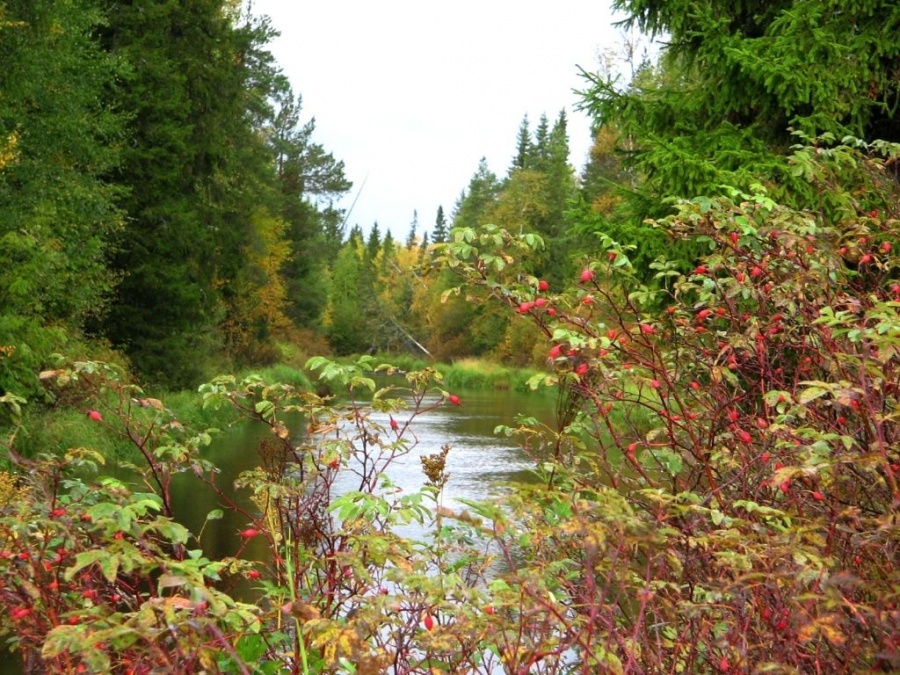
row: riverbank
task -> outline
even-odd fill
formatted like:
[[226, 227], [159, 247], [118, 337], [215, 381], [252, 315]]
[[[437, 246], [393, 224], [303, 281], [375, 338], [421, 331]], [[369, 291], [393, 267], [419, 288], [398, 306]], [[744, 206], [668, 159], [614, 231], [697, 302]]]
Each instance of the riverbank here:
[[[97, 424], [87, 416], [88, 407], [76, 396], [49, 408], [25, 408], [21, 433], [17, 445], [23, 455], [33, 457], [40, 453], [61, 454], [73, 447], [92, 447], [111, 460], [126, 458], [132, 450], [132, 444], [110, 427]], [[457, 391], [514, 391], [544, 397], [555, 396], [547, 389], [532, 389], [528, 382], [542, 373], [533, 369], [513, 368], [483, 359], [465, 358], [452, 363], [435, 363], [408, 355], [380, 354], [373, 357], [374, 364], [390, 364], [403, 371], [414, 371], [432, 367], [442, 375], [442, 388]], [[145, 394], [161, 401], [184, 426], [195, 429], [222, 428], [233, 422], [233, 415], [228, 411], [203, 406], [203, 398], [194, 390], [169, 391], [148, 387]], [[233, 373], [238, 381], [254, 374], [266, 382], [288, 384], [302, 390], [313, 390], [317, 385], [303, 367], [306, 357], [288, 345], [283, 345], [280, 350], [285, 362], [266, 366], [244, 368]], [[350, 362], [357, 357], [346, 357], [338, 360]]]

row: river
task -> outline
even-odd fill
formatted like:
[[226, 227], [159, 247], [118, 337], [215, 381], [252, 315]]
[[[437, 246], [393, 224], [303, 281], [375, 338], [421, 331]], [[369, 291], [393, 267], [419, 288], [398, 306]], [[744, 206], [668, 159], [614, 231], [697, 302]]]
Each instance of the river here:
[[[417, 417], [410, 428], [418, 442], [410, 452], [394, 461], [387, 472], [393, 483], [406, 492], [416, 491], [426, 484], [419, 457], [439, 452], [444, 444], [452, 446], [447, 461], [449, 477], [442, 499], [443, 506], [455, 509], [461, 505], [459, 500], [482, 500], [509, 488], [509, 483], [526, 479], [534, 463], [514, 440], [493, 433], [498, 425], [514, 426], [517, 415], [533, 417], [545, 424], [554, 424], [555, 400], [544, 396], [522, 394], [514, 391], [482, 391], [457, 392], [463, 403], [459, 406], [445, 404]], [[207, 521], [207, 515], [222, 506], [215, 492], [202, 484], [191, 474], [183, 474], [173, 483], [173, 502], [176, 518], [196, 534], [202, 532], [200, 544], [208, 558], [214, 559], [235, 554], [241, 543], [237, 533], [248, 526], [247, 518], [226, 510], [222, 519]], [[245, 424], [223, 431], [203, 453], [221, 469], [219, 485], [229, 487], [242, 471], [258, 466], [259, 460], [256, 449], [262, 435], [272, 433], [260, 425]], [[9, 675], [21, 672], [11, 655], [0, 652], [0, 675]], [[264, 541], [249, 542], [242, 555], [265, 560]], [[337, 491], [355, 489], [350, 472], [336, 482]], [[387, 428], [390, 422], [387, 415], [374, 414], [372, 419]], [[420, 531], [403, 531], [404, 536], [416, 537]], [[247, 501], [243, 504], [252, 511], [255, 507]], [[401, 413], [395, 417], [402, 422], [405, 416]]]
[[[512, 481], [526, 480], [534, 463], [514, 440], [493, 433], [498, 425], [514, 426], [517, 415], [531, 416], [545, 424], [554, 424], [555, 399], [512, 391], [482, 391], [460, 392], [462, 406], [442, 405], [417, 417], [410, 429], [418, 441], [409, 453], [392, 462], [387, 473], [394, 485], [408, 493], [419, 489], [426, 484], [419, 457], [439, 452], [444, 444], [452, 446], [447, 459], [448, 480], [441, 503], [448, 508], [458, 508], [461, 500], [480, 500], [499, 493]], [[177, 518], [195, 533], [203, 528], [202, 547], [209, 558], [233, 555], [240, 543], [235, 534], [249, 525], [245, 517], [227, 511], [221, 520], [204, 523], [207, 514], [222, 505], [213, 491], [198, 485], [195, 476], [186, 475], [174, 485], [173, 502]], [[229, 430], [218, 437], [204, 454], [221, 469], [220, 484], [227, 487], [243, 471], [258, 466], [256, 448], [261, 434], [269, 434], [268, 430], [247, 426]], [[335, 482], [338, 492], [359, 488], [349, 471]], [[389, 416], [373, 413], [372, 420], [388, 428]], [[402, 413], [395, 416], [401, 424], [405, 418]], [[416, 537], [414, 530], [403, 534]], [[248, 552], [251, 556], [255, 552], [252, 546]]]

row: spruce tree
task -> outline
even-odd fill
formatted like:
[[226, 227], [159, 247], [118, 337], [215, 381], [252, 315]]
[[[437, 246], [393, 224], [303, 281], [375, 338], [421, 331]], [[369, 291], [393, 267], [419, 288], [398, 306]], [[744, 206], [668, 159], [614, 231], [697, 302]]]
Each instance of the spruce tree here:
[[439, 206], [437, 210], [435, 225], [432, 235], [432, 239], [433, 243], [445, 243], [448, 239], [448, 232], [446, 219], [444, 213], [443, 207]]
[[523, 118], [518, 131], [516, 142], [516, 154], [513, 159], [510, 169], [510, 173], [518, 169], [523, 169], [527, 167], [532, 153], [532, 144], [527, 113]]
[[764, 177], [779, 199], [800, 206], [814, 206], [804, 197], [804, 184], [784, 159], [798, 139], [792, 131], [811, 139], [827, 133], [838, 139], [850, 135], [866, 140], [900, 141], [900, 123], [896, 103], [900, 98], [900, 39], [900, 5], [892, 0], [866, 0], [850, 3], [839, 0], [781, 0], [761, 4], [720, 0], [698, 3], [687, 0], [617, 0], [616, 7], [628, 14], [628, 22], [654, 34], [668, 35], [660, 67], [640, 70], [629, 87], [623, 89], [610, 78], [595, 77], [584, 101], [599, 126], [613, 125], [623, 137], [636, 143], [627, 156], [630, 165], [644, 180], [640, 193], [629, 200], [637, 218], [658, 212], [662, 194], [686, 197], [715, 192], [722, 183], [744, 188]]
[[462, 194], [456, 205], [453, 217], [453, 227], [474, 227], [482, 224], [483, 216], [499, 194], [502, 186], [496, 175], [489, 169], [486, 158], [482, 157], [475, 173], [471, 179], [467, 188]]
[[413, 213], [413, 218], [410, 225], [410, 229], [406, 241], [406, 248], [411, 249], [416, 245], [417, 241], [418, 218], [416, 209]]

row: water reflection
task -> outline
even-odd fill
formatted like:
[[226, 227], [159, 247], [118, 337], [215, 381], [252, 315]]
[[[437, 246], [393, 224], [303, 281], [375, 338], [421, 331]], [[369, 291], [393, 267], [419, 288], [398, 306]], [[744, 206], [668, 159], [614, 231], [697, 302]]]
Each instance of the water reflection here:
[[[461, 500], [480, 500], [499, 495], [510, 481], [526, 480], [533, 462], [515, 440], [493, 434], [498, 425], [514, 425], [517, 415], [532, 416], [544, 423], [552, 423], [555, 403], [546, 398], [509, 391], [493, 392], [461, 392], [463, 406], [441, 405], [415, 418], [408, 432], [417, 441], [406, 455], [397, 456], [385, 471], [392, 483], [404, 493], [418, 492], [426, 483], [420, 457], [439, 452], [444, 444], [452, 446], [447, 459], [448, 480], [441, 503], [452, 510], [462, 508]], [[210, 558], [234, 554], [240, 543], [235, 534], [249, 524], [244, 515], [227, 511], [221, 520], [204, 523], [208, 513], [221, 507], [221, 499], [212, 489], [199, 485], [194, 475], [184, 475], [174, 484], [173, 500], [177, 518], [195, 533], [203, 529], [202, 547]], [[229, 430], [214, 441], [204, 454], [220, 468], [219, 484], [227, 490], [241, 472], [259, 466], [258, 445], [270, 433], [267, 428], [248, 424]], [[359, 489], [359, 479], [350, 466], [339, 473], [335, 485], [337, 494]], [[373, 413], [371, 419], [388, 430], [390, 420], [387, 414]], [[411, 527], [400, 533], [405, 536], [420, 539], [426, 534], [421, 528]], [[238, 498], [239, 504], [252, 513], [256, 508], [246, 497]], [[260, 550], [249, 549], [246, 554], [262, 553], [263, 545], [262, 541], [254, 543]], [[409, 418], [402, 410], [395, 418], [401, 425]]]

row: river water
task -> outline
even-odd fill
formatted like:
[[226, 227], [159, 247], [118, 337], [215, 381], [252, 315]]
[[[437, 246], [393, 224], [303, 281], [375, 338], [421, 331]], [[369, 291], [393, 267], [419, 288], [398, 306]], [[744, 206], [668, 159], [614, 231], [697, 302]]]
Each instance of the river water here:
[[[462, 406], [442, 405], [417, 417], [410, 428], [418, 441], [409, 453], [394, 460], [387, 472], [395, 486], [407, 492], [419, 490], [426, 482], [419, 457], [439, 452], [444, 444], [452, 446], [447, 459], [448, 482], [444, 490], [442, 505], [459, 509], [461, 499], [482, 500], [498, 494], [513, 482], [527, 480], [533, 461], [514, 440], [494, 433], [498, 425], [516, 426], [515, 418], [520, 415], [536, 418], [542, 424], [554, 425], [555, 399], [505, 390], [457, 392], [462, 400]], [[234, 555], [242, 543], [236, 533], [250, 525], [246, 517], [227, 510], [221, 519], [207, 521], [207, 514], [222, 507], [217, 493], [202, 484], [191, 473], [179, 476], [173, 485], [173, 502], [176, 518], [196, 534], [202, 532], [200, 543], [206, 556], [211, 559]], [[223, 431], [203, 453], [221, 469], [219, 485], [227, 489], [241, 472], [259, 465], [257, 447], [262, 436], [271, 433], [267, 428], [247, 424]], [[15, 659], [0, 650], [0, 675], [21, 673]], [[266, 552], [261, 539], [252, 542], [241, 552], [241, 556], [265, 560]], [[351, 471], [336, 481], [337, 491], [355, 489]], [[388, 429], [390, 423], [387, 415], [374, 414], [372, 419]], [[420, 533], [414, 530], [401, 532], [404, 536], [415, 537]], [[256, 508], [248, 500], [242, 503], [252, 513]], [[401, 423], [405, 420], [402, 413], [394, 417]]]
[[[446, 462], [449, 479], [441, 501], [444, 506], [454, 509], [461, 507], [459, 500], [482, 500], [498, 494], [512, 482], [527, 480], [534, 462], [514, 440], [493, 432], [498, 425], [515, 426], [518, 415], [533, 417], [543, 424], [554, 425], [555, 400], [550, 397], [505, 390], [460, 392], [462, 406], [442, 405], [415, 418], [410, 428], [417, 442], [408, 453], [392, 462], [387, 472], [393, 484], [407, 493], [419, 490], [426, 483], [419, 457], [439, 452], [444, 444], [452, 446]], [[218, 496], [210, 489], [198, 485], [195, 476], [186, 475], [174, 485], [173, 500], [177, 519], [197, 534], [203, 528], [202, 547], [210, 559], [233, 554], [240, 543], [235, 534], [249, 525], [245, 516], [229, 512], [220, 520], [204, 522], [208, 513], [221, 507]], [[261, 426], [232, 429], [217, 437], [204, 454], [221, 469], [219, 484], [228, 487], [242, 471], [258, 466], [257, 446], [261, 436], [271, 432]], [[352, 472], [344, 470], [335, 483], [338, 492], [353, 490], [359, 487]], [[372, 413], [372, 420], [388, 429], [390, 420], [386, 414]], [[402, 425], [404, 413], [394, 416]], [[251, 543], [250, 549], [244, 552], [252, 556], [255, 552]], [[417, 531], [402, 533], [415, 538]], [[246, 508], [253, 510], [253, 505], [245, 501]], [[259, 541], [260, 553], [264, 542]]]

